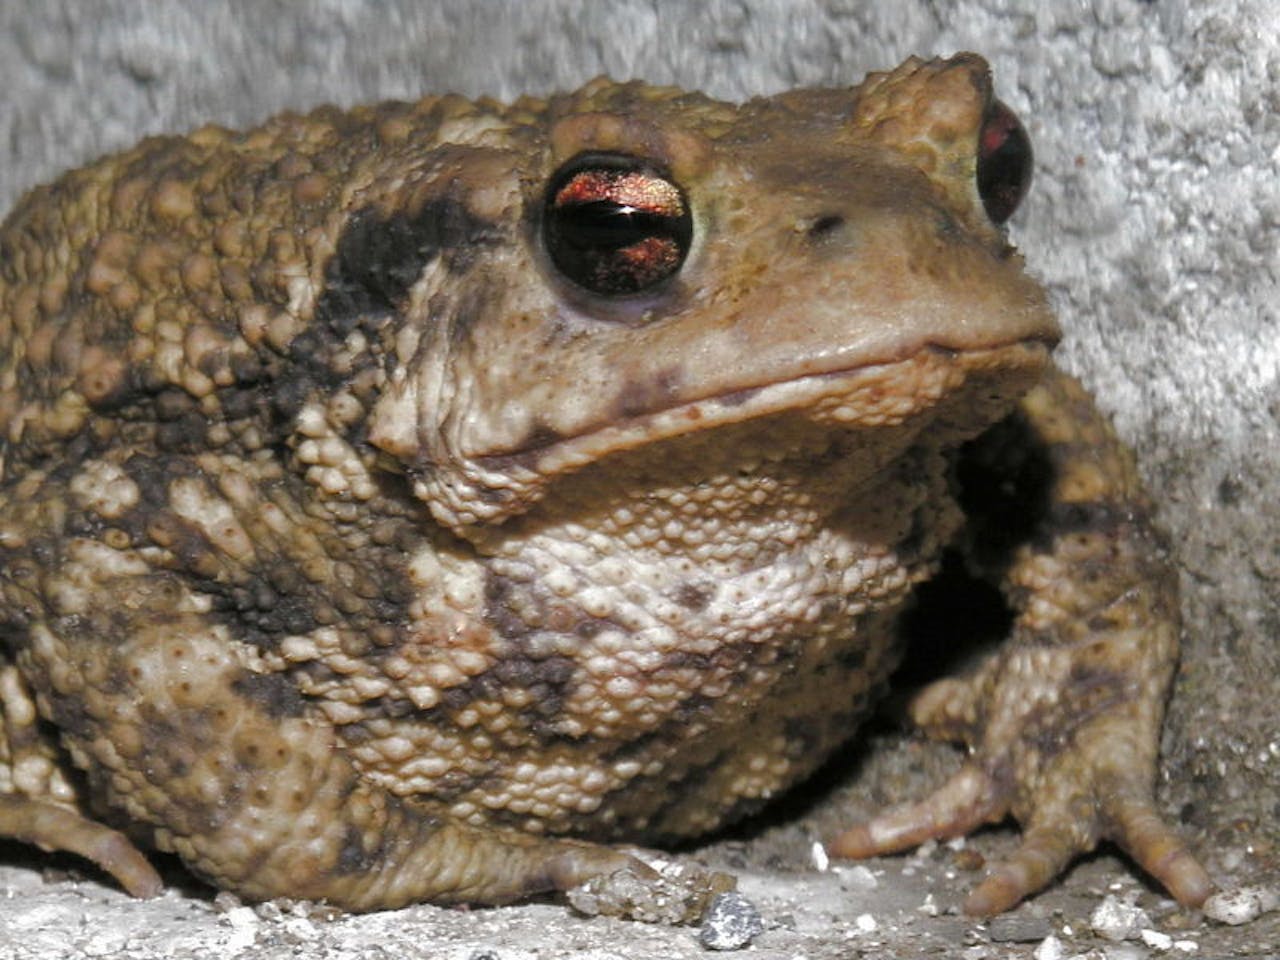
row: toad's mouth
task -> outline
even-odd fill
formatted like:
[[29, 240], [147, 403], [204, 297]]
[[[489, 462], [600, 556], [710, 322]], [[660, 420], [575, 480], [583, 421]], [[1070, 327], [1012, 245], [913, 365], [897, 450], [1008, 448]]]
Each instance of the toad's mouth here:
[[853, 432], [896, 427], [927, 416], [944, 434], [969, 435], [997, 420], [1042, 375], [1052, 344], [1042, 340], [1026, 340], [995, 347], [960, 351], [929, 344], [901, 360], [812, 374], [708, 396], [622, 417], [607, 425], [571, 437], [539, 436], [517, 451], [476, 457], [473, 461], [487, 469], [531, 471], [545, 477], [572, 471], [615, 454], [683, 436], [783, 415], [796, 415], [809, 423]]
[[[860, 446], [872, 452], [855, 472], [872, 471], [927, 430], [937, 445], [956, 444], [1002, 418], [1041, 375], [1047, 363], [1052, 341], [1030, 337], [993, 346], [959, 350], [931, 343], [887, 362], [802, 374], [789, 378], [615, 413], [600, 424], [567, 436], [549, 430], [531, 431], [526, 439], [497, 452], [475, 452], [436, 459], [415, 478], [415, 492], [440, 522], [460, 533], [473, 526], [499, 523], [529, 510], [567, 477], [597, 464], [648, 462], [647, 475], [656, 480], [663, 470], [662, 459], [678, 446], [683, 453], [698, 449], [708, 470], [743, 469], [742, 464], [801, 460], [813, 456], [816, 448], [831, 442], [853, 457]], [[682, 463], [685, 480], [691, 479], [698, 467]]]

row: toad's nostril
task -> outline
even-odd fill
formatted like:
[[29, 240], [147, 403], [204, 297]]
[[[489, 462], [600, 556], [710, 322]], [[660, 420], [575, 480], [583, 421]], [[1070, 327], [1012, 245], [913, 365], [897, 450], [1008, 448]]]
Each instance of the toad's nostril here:
[[827, 214], [816, 217], [807, 228], [807, 235], [811, 241], [818, 241], [824, 239], [841, 228], [845, 222], [844, 217], [837, 214]]

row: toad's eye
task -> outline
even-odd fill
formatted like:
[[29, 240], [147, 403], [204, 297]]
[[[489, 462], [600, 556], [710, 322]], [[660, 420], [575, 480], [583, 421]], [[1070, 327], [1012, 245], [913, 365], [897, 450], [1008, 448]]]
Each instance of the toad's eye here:
[[546, 196], [543, 226], [544, 244], [554, 265], [568, 279], [592, 292], [608, 296], [620, 296], [649, 290], [675, 274], [684, 261], [692, 240], [692, 220], [684, 193], [665, 171], [650, 163], [626, 155], [590, 154], [575, 158], [552, 179]]
[[977, 187], [987, 214], [993, 222], [1000, 224], [1009, 219], [1027, 192], [1031, 181], [1033, 154], [1029, 138], [1017, 117], [1009, 108], [999, 101], [993, 101], [986, 114], [980, 134], [977, 164]]

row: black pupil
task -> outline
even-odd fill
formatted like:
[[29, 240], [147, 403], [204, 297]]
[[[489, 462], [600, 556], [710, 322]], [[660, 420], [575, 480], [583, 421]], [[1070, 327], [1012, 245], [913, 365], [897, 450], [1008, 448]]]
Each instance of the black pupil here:
[[649, 235], [662, 232], [667, 226], [668, 218], [638, 210], [634, 207], [608, 200], [601, 200], [576, 205], [565, 209], [561, 215], [564, 219], [573, 221], [572, 237], [565, 242], [585, 247], [619, 248], [631, 245]]
[[624, 295], [650, 290], [678, 272], [692, 241], [692, 221], [683, 192], [661, 168], [635, 158], [618, 155], [590, 155], [572, 162], [552, 180], [547, 196], [543, 226], [546, 249], [557, 269], [571, 281], [593, 292], [606, 295]]

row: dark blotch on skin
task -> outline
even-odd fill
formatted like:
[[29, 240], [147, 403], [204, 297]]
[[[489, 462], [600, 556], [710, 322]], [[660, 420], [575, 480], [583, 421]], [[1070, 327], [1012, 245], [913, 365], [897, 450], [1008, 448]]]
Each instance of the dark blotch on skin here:
[[[213, 600], [212, 616], [233, 631], [240, 640], [262, 649], [274, 649], [284, 635], [308, 633], [321, 625], [316, 611], [327, 604], [326, 588], [305, 582], [300, 579], [296, 593], [276, 593], [265, 580], [257, 579], [243, 583], [227, 584], [207, 580], [200, 585]], [[275, 566], [285, 565], [288, 561], [282, 561]]]
[[364, 844], [364, 835], [355, 824], [349, 824], [345, 827], [342, 844], [334, 868], [337, 874], [343, 876], [359, 875], [365, 873], [377, 865], [381, 850], [366, 850]]
[[198, 471], [186, 458], [162, 456], [154, 457], [135, 452], [123, 465], [125, 473], [139, 488], [140, 502], [147, 505], [146, 514], [167, 505], [169, 485], [174, 480], [190, 476]]
[[206, 436], [208, 424], [206, 418], [196, 412], [177, 420], [159, 423], [156, 428], [156, 445], [158, 449], [168, 452], [196, 452], [207, 448]]
[[543, 740], [553, 740], [559, 737], [552, 724], [563, 712], [565, 700], [572, 693], [576, 669], [575, 661], [562, 656], [554, 656], [538, 659], [512, 652], [507, 658], [460, 684], [442, 691], [439, 705], [423, 713], [434, 724], [444, 727], [453, 725], [453, 715], [467, 708], [475, 701], [496, 699], [504, 689], [523, 689], [531, 692], [531, 703], [519, 712], [524, 728]]
[[957, 222], [953, 214], [948, 210], [933, 206], [932, 211], [934, 215], [933, 223], [936, 237], [942, 244], [947, 245], [955, 244], [963, 241], [966, 235], [965, 231]]
[[362, 317], [385, 315], [394, 311], [431, 261], [444, 254], [451, 269], [463, 273], [474, 261], [477, 248], [491, 246], [501, 238], [498, 225], [472, 215], [461, 198], [447, 194], [427, 202], [415, 213], [397, 213], [387, 217], [373, 207], [363, 208], [351, 217], [339, 238], [336, 253], [328, 265], [324, 291], [316, 307], [316, 319], [342, 337], [356, 327]]
[[705, 609], [710, 600], [711, 592], [710, 587], [697, 585], [692, 583], [685, 583], [677, 591], [674, 598], [675, 602], [686, 609], [695, 612]]
[[488, 570], [485, 585], [485, 620], [493, 626], [498, 634], [508, 639], [515, 640], [527, 637], [530, 631], [524, 621], [512, 615], [509, 609], [508, 598], [512, 590], [512, 583], [507, 579]]
[[740, 406], [744, 404], [760, 393], [762, 388], [758, 387], [749, 387], [738, 390], [729, 392], [722, 395], [717, 398], [718, 403], [722, 406], [730, 409]]
[[613, 419], [622, 420], [667, 409], [672, 406], [675, 401], [683, 380], [678, 370], [670, 369], [661, 373], [650, 382], [630, 382], [622, 388], [612, 406]]
[[59, 729], [72, 736], [81, 738], [86, 741], [91, 741], [97, 731], [97, 723], [82, 700], [75, 697], [59, 697], [51, 698], [53, 718]]
[[565, 439], [563, 434], [549, 426], [536, 421], [531, 430], [515, 448], [522, 451], [539, 450], [553, 445]]
[[301, 716], [303, 711], [303, 700], [296, 688], [286, 677], [276, 674], [260, 674], [246, 673], [234, 682], [233, 688], [236, 693], [275, 719]]
[[1069, 689], [1078, 696], [1073, 702], [1074, 706], [1087, 716], [1130, 699], [1135, 695], [1131, 683], [1121, 672], [1080, 664], [1074, 667], [1070, 675]]
[[1093, 719], [1136, 695], [1124, 677], [1112, 671], [1077, 665], [1064, 689], [1070, 691], [1070, 698], [1055, 706], [1048, 706], [1032, 711], [1027, 717], [1024, 725], [1025, 741], [1042, 757], [1049, 760], [1072, 747], [1076, 733]]

